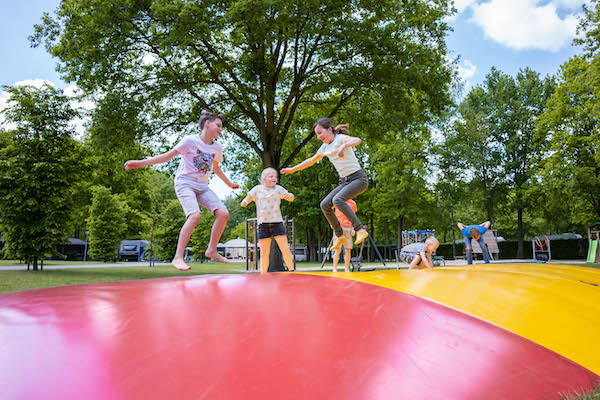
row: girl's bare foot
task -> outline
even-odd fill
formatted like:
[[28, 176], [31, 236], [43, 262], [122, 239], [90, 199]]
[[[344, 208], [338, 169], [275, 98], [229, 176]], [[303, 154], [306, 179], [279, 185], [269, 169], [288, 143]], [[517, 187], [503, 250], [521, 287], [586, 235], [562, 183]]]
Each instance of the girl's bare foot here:
[[229, 263], [229, 260], [224, 257], [215, 250], [207, 250], [205, 253], [206, 257], [210, 258], [222, 263]]
[[171, 263], [172, 266], [179, 270], [184, 271], [189, 270], [191, 267], [186, 264], [183, 260], [184, 259], [173, 259]]

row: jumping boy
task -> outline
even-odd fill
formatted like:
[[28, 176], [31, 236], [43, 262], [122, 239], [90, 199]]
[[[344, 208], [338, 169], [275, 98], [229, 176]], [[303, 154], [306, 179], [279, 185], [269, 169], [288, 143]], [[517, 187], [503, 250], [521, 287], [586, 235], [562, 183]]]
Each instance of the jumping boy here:
[[200, 220], [200, 205], [212, 212], [216, 218], [211, 230], [210, 241], [205, 256], [223, 263], [228, 263], [227, 259], [218, 253], [217, 246], [229, 217], [228, 210], [217, 196], [208, 186], [208, 181], [213, 171], [226, 184], [234, 190], [240, 186], [230, 181], [220, 169], [219, 164], [223, 159], [221, 146], [216, 140], [221, 132], [224, 119], [222, 115], [203, 111], [199, 121], [201, 135], [190, 135], [183, 138], [174, 148], [167, 152], [144, 160], [130, 160], [125, 163], [125, 170], [135, 169], [166, 162], [177, 156], [182, 155], [175, 179], [175, 191], [186, 215], [187, 219], [180, 232], [175, 256], [171, 264], [179, 270], [187, 270], [191, 268], [184, 262], [184, 252], [194, 229]]

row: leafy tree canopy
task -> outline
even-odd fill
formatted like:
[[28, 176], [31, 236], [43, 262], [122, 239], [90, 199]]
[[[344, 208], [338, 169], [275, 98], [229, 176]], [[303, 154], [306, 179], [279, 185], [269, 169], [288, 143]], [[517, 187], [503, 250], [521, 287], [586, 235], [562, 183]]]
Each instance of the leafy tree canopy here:
[[314, 135], [311, 129], [290, 151], [283, 151], [296, 112], [306, 106], [319, 106], [322, 115], [333, 116], [353, 98], [360, 98], [367, 92], [376, 92], [388, 109], [398, 109], [401, 103], [401, 123], [428, 122], [450, 105], [450, 90], [454, 70], [448, 61], [445, 37], [450, 28], [445, 20], [453, 11], [450, 0], [380, 0], [368, 2], [357, 0], [295, 0], [287, 2], [264, 0], [189, 1], [183, 0], [110, 0], [63, 0], [54, 16], [46, 14], [32, 38], [34, 45], [44, 44], [50, 53], [60, 60], [59, 69], [67, 80], [73, 81], [90, 94], [119, 93], [135, 99], [142, 114], [161, 123], [153, 132], [180, 133], [195, 119], [202, 108], [227, 114], [226, 128], [242, 139], [266, 166], [283, 167], [290, 165], [300, 150]]
[[81, 178], [81, 145], [73, 139], [74, 131], [70, 124], [77, 114], [70, 106], [69, 99], [53, 88], [47, 85], [39, 89], [28, 86], [3, 88], [9, 93], [8, 107], [2, 111], [8, 124], [14, 124], [16, 128], [0, 134], [0, 219], [0, 226], [5, 244], [5, 250], [11, 255], [22, 259], [33, 260], [35, 269], [37, 269], [37, 260], [55, 253], [57, 244], [64, 243], [71, 226], [70, 216], [74, 209], [74, 191]]

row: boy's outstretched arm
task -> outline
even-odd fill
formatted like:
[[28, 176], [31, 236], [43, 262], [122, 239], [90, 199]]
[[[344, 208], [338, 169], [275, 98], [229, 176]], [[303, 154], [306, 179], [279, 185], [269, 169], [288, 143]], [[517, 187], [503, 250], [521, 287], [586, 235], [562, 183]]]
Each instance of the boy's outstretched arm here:
[[465, 228], [465, 225], [461, 223], [458, 223], [457, 225], [461, 230]]
[[178, 150], [173, 149], [162, 154], [142, 160], [130, 160], [124, 163], [125, 170], [136, 169], [152, 165], [166, 162], [170, 160], [179, 154]]
[[217, 161], [213, 161], [213, 172], [226, 184], [231, 188], [233, 189], [237, 189], [239, 188], [239, 184], [234, 183], [230, 181], [220, 168], [219, 164]]
[[482, 226], [486, 228], [487, 229], [489, 229], [491, 225], [491, 222], [490, 221], [486, 221], [486, 222], [480, 224], [480, 226]]

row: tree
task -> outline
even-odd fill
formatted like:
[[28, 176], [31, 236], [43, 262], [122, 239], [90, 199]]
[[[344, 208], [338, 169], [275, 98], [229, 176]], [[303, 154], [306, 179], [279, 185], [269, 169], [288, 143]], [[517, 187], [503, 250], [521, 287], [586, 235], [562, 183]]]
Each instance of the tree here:
[[[153, 133], [184, 132], [202, 109], [226, 112], [225, 127], [239, 137], [258, 157], [265, 167], [288, 167], [314, 135], [313, 130], [289, 133], [297, 112], [305, 107], [319, 106], [322, 115], [333, 116], [349, 101], [376, 92], [390, 111], [402, 103], [402, 124], [431, 120], [450, 104], [450, 87], [455, 72], [447, 58], [445, 37], [449, 30], [447, 19], [453, 12], [450, 0], [380, 0], [369, 2], [354, 0], [309, 0], [282, 2], [236, 0], [218, 1], [154, 0], [136, 1], [62, 0], [54, 18], [46, 13], [32, 38], [33, 45], [45, 45], [48, 51], [60, 60], [59, 68], [67, 81], [74, 81], [89, 94], [104, 95], [114, 93], [134, 101], [146, 118], [160, 122]], [[289, 138], [295, 145], [284, 154], [283, 150]]]
[[400, 134], [396, 132], [388, 132], [388, 140], [372, 144], [370, 151], [370, 170], [375, 180], [371, 190], [373, 202], [372, 208], [378, 211], [374, 213], [386, 221], [395, 222], [397, 234], [397, 247], [399, 252], [402, 246], [401, 239], [401, 232], [406, 229], [406, 220], [410, 217], [411, 224], [418, 225], [418, 210], [422, 208], [426, 194], [425, 178], [427, 174], [427, 143], [430, 138], [428, 128], [422, 128], [411, 132]]
[[154, 239], [156, 243], [156, 255], [159, 259], [170, 260], [174, 258], [180, 231], [186, 220], [185, 215], [182, 211], [181, 205], [177, 199], [170, 199], [162, 211], [157, 217], [156, 228]]
[[[554, 91], [555, 83], [552, 77], [541, 79], [539, 74], [529, 69], [522, 70], [513, 78], [493, 68], [483, 85], [472, 90], [462, 104], [476, 115], [483, 115], [491, 140], [489, 147], [500, 149], [504, 179], [511, 191], [510, 196], [513, 209], [517, 212], [518, 245], [517, 258], [524, 258], [524, 241], [525, 231], [523, 223], [523, 213], [531, 204], [528, 190], [545, 154], [546, 137], [536, 132], [535, 122], [545, 109], [547, 101]], [[471, 118], [469, 114], [462, 114], [463, 119]]]
[[124, 236], [126, 230], [124, 205], [117, 195], [111, 194], [111, 189], [100, 186], [97, 186], [92, 189], [92, 203], [90, 209], [90, 214], [87, 221], [89, 232], [89, 253], [92, 258], [100, 259], [105, 262], [115, 259], [118, 254], [119, 245]]
[[[582, 199], [576, 219], [578, 223], [585, 224], [598, 219], [600, 214], [600, 126], [598, 122], [600, 117], [600, 91], [597, 83], [600, 72], [600, 55], [588, 60], [582, 57], [576, 56], [563, 64], [559, 75], [557, 89], [549, 101], [547, 109], [538, 122], [540, 134], [547, 135], [553, 139], [549, 143], [550, 157], [546, 160], [545, 167], [542, 173], [543, 183], [546, 187], [563, 187], [568, 197]], [[572, 200], [569, 204], [573, 205], [579, 200]]]
[[16, 124], [16, 128], [0, 135], [0, 222], [0, 226], [5, 244], [4, 251], [13, 256], [33, 262], [33, 269], [37, 270], [38, 260], [48, 255], [57, 253], [56, 246], [65, 242], [71, 226], [70, 217], [74, 209], [73, 199], [75, 188], [81, 177], [81, 147], [73, 138], [74, 130], [69, 123], [77, 116], [77, 112], [70, 106], [68, 98], [52, 87], [46, 85], [39, 89], [30, 86], [10, 87], [3, 88], [9, 93], [8, 107], [2, 111], [8, 123]]

